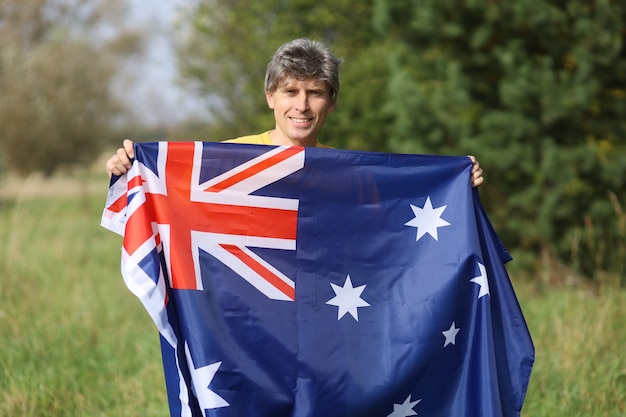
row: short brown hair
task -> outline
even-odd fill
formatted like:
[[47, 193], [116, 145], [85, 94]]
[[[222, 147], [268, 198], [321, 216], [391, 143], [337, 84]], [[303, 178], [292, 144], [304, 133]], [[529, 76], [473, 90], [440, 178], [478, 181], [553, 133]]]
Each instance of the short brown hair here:
[[302, 80], [314, 79], [324, 81], [328, 87], [332, 102], [336, 101], [339, 90], [339, 67], [342, 61], [335, 57], [326, 45], [320, 42], [305, 38], [299, 38], [279, 46], [268, 64], [265, 79], [265, 92], [275, 92], [279, 83], [290, 77]]

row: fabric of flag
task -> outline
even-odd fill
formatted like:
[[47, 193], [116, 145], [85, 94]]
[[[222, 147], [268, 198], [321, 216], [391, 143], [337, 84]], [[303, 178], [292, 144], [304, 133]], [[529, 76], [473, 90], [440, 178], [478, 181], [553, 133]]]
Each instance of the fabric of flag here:
[[196, 142], [136, 144], [134, 165], [125, 176], [112, 179], [102, 225], [123, 235], [122, 274], [129, 289], [138, 296], [157, 325], [160, 337], [171, 416], [296, 417], [519, 416], [534, 361], [534, 347], [504, 265], [510, 257], [495, 233], [470, 182], [470, 158], [375, 153], [312, 148]]

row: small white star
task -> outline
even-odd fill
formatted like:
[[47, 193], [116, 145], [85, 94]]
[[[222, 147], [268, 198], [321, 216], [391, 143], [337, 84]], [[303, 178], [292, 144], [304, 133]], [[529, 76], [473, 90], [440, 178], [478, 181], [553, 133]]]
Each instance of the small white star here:
[[357, 322], [358, 320], [358, 307], [366, 307], [371, 305], [365, 301], [360, 296], [367, 285], [363, 285], [355, 288], [354, 289], [349, 274], [346, 279], [343, 287], [341, 287], [332, 283], [330, 284], [336, 296], [325, 303], [329, 305], [333, 305], [338, 307], [338, 320], [342, 318], [346, 313], [350, 313]]
[[438, 208], [434, 209], [429, 196], [426, 201], [423, 208], [418, 207], [410, 204], [411, 208], [413, 211], [415, 218], [405, 223], [405, 226], [416, 227], [417, 229], [416, 241], [420, 241], [418, 240], [427, 233], [431, 235], [434, 239], [438, 241], [438, 228], [450, 225], [451, 224], [440, 218], [447, 206], [445, 205]]
[[484, 296], [489, 294], [489, 286], [485, 266], [478, 261], [478, 266], [480, 273], [480, 275], [470, 280], [472, 282], [480, 286], [478, 297], [479, 299]]
[[420, 399], [415, 401], [411, 401], [411, 394], [406, 399], [403, 404], [394, 404], [394, 411], [386, 417], [406, 417], [413, 416], [417, 415], [413, 408], [422, 400]]
[[449, 329], [441, 333], [445, 336], [444, 348], [445, 347], [449, 344], [455, 345], [456, 337], [460, 329], [455, 327], [455, 323], [453, 320], [453, 322]]
[[187, 344], [185, 344], [185, 350], [190, 369], [195, 394], [198, 400], [203, 416], [206, 416], [206, 410], [230, 406], [230, 404], [210, 389], [209, 386], [222, 362], [218, 362], [202, 367], [196, 369]]

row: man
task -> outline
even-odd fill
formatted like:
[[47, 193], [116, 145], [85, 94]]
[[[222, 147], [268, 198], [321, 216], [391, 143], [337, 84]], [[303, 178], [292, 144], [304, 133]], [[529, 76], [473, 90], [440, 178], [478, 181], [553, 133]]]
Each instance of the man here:
[[[318, 134], [325, 122], [328, 113], [334, 111], [339, 90], [339, 66], [341, 61], [333, 55], [325, 45], [316, 41], [300, 38], [282, 45], [275, 53], [268, 64], [265, 79], [265, 94], [268, 106], [274, 112], [275, 128], [259, 135], [243, 136], [226, 142], [255, 144], [326, 147], [318, 142]], [[122, 175], [130, 169], [134, 155], [133, 142], [127, 138], [117, 152], [106, 162], [106, 169], [109, 174]], [[473, 163], [470, 180], [474, 188], [483, 183], [482, 171], [475, 157], [469, 156]]]

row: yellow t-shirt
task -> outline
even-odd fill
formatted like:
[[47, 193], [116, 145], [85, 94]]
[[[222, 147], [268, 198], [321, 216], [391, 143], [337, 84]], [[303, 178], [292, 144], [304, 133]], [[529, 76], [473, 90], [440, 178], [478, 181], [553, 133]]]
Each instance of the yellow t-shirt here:
[[[233, 143], [256, 144], [270, 145], [274, 145], [270, 138], [270, 131], [267, 131], [261, 134], [244, 136], [233, 139], [227, 140], [224, 142]], [[323, 148], [330, 148], [329, 146], [323, 145], [317, 141], [316, 147]]]

